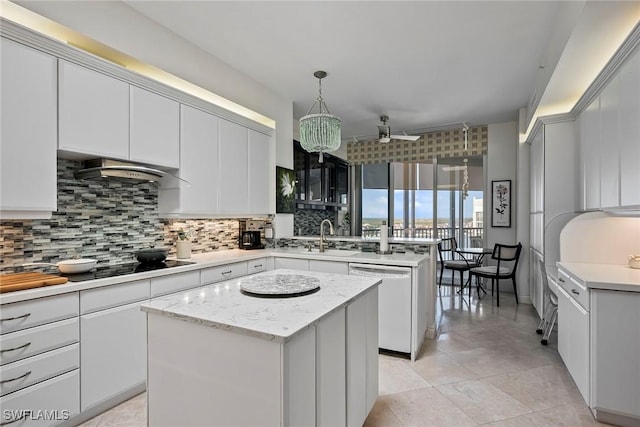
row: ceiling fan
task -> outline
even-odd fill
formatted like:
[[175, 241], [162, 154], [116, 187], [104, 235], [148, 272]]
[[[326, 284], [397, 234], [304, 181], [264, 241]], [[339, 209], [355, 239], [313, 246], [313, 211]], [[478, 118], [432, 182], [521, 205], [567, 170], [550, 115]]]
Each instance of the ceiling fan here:
[[405, 134], [391, 134], [390, 126], [386, 124], [389, 119], [390, 118], [386, 115], [379, 117], [383, 124], [377, 126], [379, 131], [379, 142], [383, 143], [387, 143], [394, 139], [401, 140], [414, 141], [418, 140], [421, 136], [414, 136]]

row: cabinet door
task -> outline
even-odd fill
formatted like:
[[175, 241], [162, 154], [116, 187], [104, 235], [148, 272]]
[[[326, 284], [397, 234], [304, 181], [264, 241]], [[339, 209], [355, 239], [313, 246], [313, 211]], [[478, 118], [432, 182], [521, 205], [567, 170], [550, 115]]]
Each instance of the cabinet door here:
[[620, 140], [621, 200], [621, 206], [640, 206], [640, 169], [637, 164], [640, 157], [640, 50], [636, 50], [635, 54], [623, 66], [620, 72], [620, 96], [619, 100], [620, 110]]
[[284, 258], [275, 258], [275, 269], [287, 269], [305, 271], [309, 271], [309, 261], [304, 259]]
[[544, 317], [544, 303], [543, 298], [544, 294], [543, 290], [542, 275], [539, 265], [539, 261], [542, 260], [542, 256], [539, 252], [532, 248], [530, 251], [530, 289], [532, 302], [540, 318]]
[[344, 262], [329, 261], [315, 260], [309, 260], [309, 271], [342, 274], [346, 275], [349, 273], [348, 268], [348, 263]]
[[59, 65], [59, 149], [80, 153], [127, 160], [129, 155], [129, 85], [119, 80], [79, 66], [60, 60]]
[[81, 316], [81, 410], [86, 410], [132, 388], [145, 384], [146, 380], [146, 314], [140, 310], [140, 302]]
[[[0, 208], [3, 218], [47, 218], [57, 207], [56, 180], [57, 97], [56, 58], [2, 38], [0, 44], [1, 62], [1, 84], [2, 90], [0, 114]], [[24, 211], [12, 213], [7, 211]]]
[[179, 103], [146, 90], [131, 85], [130, 90], [130, 135], [129, 156], [130, 160], [155, 165], [175, 168], [179, 168], [180, 155], [179, 150]]
[[560, 287], [558, 287], [558, 350], [579, 391], [588, 405], [590, 404], [590, 395], [589, 391], [590, 385], [589, 313], [582, 307]]
[[592, 307], [591, 311], [593, 328], [592, 333], [591, 351], [593, 355], [592, 366], [592, 399], [591, 406], [623, 414], [629, 414], [640, 418], [640, 394], [639, 390], [640, 358], [640, 334], [637, 329], [640, 324], [640, 294], [629, 292], [594, 290], [592, 294]]
[[249, 129], [249, 145], [248, 172], [249, 176], [248, 193], [249, 213], [254, 214], [263, 214], [270, 213], [269, 206], [269, 202], [273, 196], [270, 190], [270, 174], [272, 167], [272, 163], [270, 160], [270, 141], [268, 136]]
[[346, 378], [346, 365], [345, 361], [346, 347], [345, 309], [343, 308], [320, 320], [317, 327], [316, 338], [316, 394], [317, 417], [315, 425], [320, 426], [346, 426], [346, 392], [345, 388]]
[[219, 131], [220, 139], [220, 150], [218, 184], [219, 182], [219, 213], [237, 214], [248, 213], [248, 130], [244, 127], [221, 118]]
[[347, 378], [346, 382], [347, 394], [347, 426], [362, 426], [368, 414], [367, 407], [367, 319], [368, 315], [367, 304], [367, 298], [361, 297], [347, 306], [346, 317], [346, 374]]
[[600, 209], [600, 104], [598, 98], [591, 103], [583, 112], [580, 119], [581, 161], [581, 169], [584, 204], [584, 209]]
[[[619, 196], [620, 188], [620, 131], [619, 108], [619, 79], [615, 76], [607, 85], [600, 96], [601, 138], [601, 142], [606, 148], [601, 150], [600, 155], [600, 205], [602, 208], [617, 207], [621, 204]], [[640, 141], [635, 141], [637, 145]]]
[[159, 191], [159, 202], [158, 209], [160, 214], [171, 214], [210, 215], [218, 212], [218, 188], [219, 184], [217, 171], [218, 159], [218, 117], [185, 105], [181, 105], [180, 152], [180, 167], [179, 176], [190, 183], [190, 186], [181, 186], [171, 189], [163, 189]]

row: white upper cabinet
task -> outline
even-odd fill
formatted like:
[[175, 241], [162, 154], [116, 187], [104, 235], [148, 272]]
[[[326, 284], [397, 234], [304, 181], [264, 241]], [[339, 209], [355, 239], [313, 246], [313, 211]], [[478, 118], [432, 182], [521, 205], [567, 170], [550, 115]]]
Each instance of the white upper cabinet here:
[[57, 92], [56, 73], [56, 58], [3, 38], [0, 43], [1, 62], [0, 67], [2, 93], [0, 116], [1, 128], [0, 151], [0, 211], [3, 219], [16, 218], [47, 218], [57, 207], [56, 179]]
[[620, 146], [619, 95], [619, 79], [616, 75], [606, 86], [600, 96], [601, 145], [600, 158], [600, 208], [616, 207], [620, 205]]
[[220, 147], [219, 180], [219, 213], [238, 214], [248, 213], [248, 129], [237, 124], [224, 119], [220, 119], [219, 138]]
[[180, 156], [179, 138], [180, 124], [179, 126], [180, 108], [179, 103], [146, 90], [130, 85], [130, 125], [129, 160], [178, 169]]
[[581, 177], [582, 179], [584, 210], [600, 209], [600, 101], [598, 97], [584, 110], [580, 118], [580, 139], [581, 161]]
[[619, 96], [620, 116], [620, 199], [622, 206], [640, 206], [640, 169], [639, 165], [640, 153], [640, 51], [636, 51], [635, 55], [626, 63], [622, 67], [620, 71], [620, 92]]
[[[190, 186], [181, 185], [176, 188], [159, 191], [159, 214], [164, 215], [181, 215], [194, 216], [201, 215], [206, 216], [218, 213], [218, 193], [219, 183], [218, 179], [219, 147], [218, 139], [219, 129], [219, 119], [215, 116], [185, 105], [181, 105], [180, 148], [179, 176], [190, 183]], [[231, 181], [227, 181], [227, 185], [232, 185]]]
[[58, 148], [67, 151], [119, 159], [128, 159], [129, 153], [129, 84], [105, 75], [62, 60], [59, 60], [59, 135]]
[[248, 171], [249, 175], [248, 194], [249, 203], [248, 212], [254, 214], [265, 214], [269, 212], [269, 202], [272, 195], [270, 188], [270, 172], [272, 168], [272, 164], [270, 161], [270, 139], [268, 136], [253, 130], [249, 130], [249, 146]]

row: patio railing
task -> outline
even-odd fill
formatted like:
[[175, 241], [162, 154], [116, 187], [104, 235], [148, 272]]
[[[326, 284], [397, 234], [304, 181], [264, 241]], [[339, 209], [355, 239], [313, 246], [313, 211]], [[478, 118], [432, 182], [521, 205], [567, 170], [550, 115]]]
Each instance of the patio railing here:
[[[483, 228], [479, 227], [463, 227], [462, 238], [459, 237], [459, 228], [444, 227], [435, 229], [431, 227], [427, 228], [394, 228], [392, 230], [393, 237], [435, 238], [448, 238], [456, 236], [458, 241], [458, 246], [463, 247], [479, 247], [483, 246]], [[362, 237], [380, 237], [380, 229], [362, 229]]]

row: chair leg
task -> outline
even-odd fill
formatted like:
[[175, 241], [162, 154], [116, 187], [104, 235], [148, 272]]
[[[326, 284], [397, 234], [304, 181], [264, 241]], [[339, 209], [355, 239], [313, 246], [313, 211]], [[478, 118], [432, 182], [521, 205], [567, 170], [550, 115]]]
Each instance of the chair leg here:
[[440, 275], [438, 287], [440, 288], [441, 286], [443, 274], [444, 268], [444, 263], [441, 263], [440, 268]]
[[499, 306], [499, 279], [495, 279], [496, 283], [496, 287], [497, 303], [498, 308]]
[[517, 289], [517, 288], [516, 282], [515, 275], [512, 279], [516, 304], [519, 304], [518, 300]]
[[460, 279], [460, 295], [463, 296], [464, 283], [463, 278], [463, 271], [461, 270], [459, 271]]
[[494, 280], [492, 277], [491, 282], [491, 294], [493, 297], [494, 293]]

